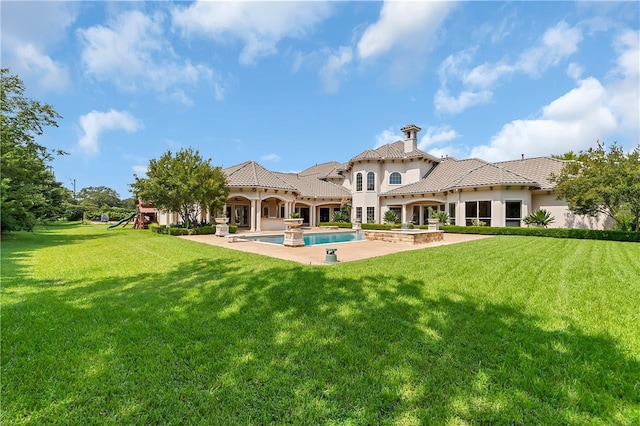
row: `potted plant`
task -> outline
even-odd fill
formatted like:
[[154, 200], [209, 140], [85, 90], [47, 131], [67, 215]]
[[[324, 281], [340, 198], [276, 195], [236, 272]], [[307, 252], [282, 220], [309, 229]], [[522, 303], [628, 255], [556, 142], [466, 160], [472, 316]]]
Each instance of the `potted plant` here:
[[428, 230], [438, 230], [439, 220], [437, 213], [432, 207], [428, 207], [428, 217], [427, 221], [428, 225]]
[[291, 212], [290, 214], [290, 218], [286, 219], [287, 218], [283, 219], [287, 227], [288, 228], [286, 229], [297, 228], [302, 225], [303, 221], [303, 219], [299, 217], [299, 213], [297, 212]]

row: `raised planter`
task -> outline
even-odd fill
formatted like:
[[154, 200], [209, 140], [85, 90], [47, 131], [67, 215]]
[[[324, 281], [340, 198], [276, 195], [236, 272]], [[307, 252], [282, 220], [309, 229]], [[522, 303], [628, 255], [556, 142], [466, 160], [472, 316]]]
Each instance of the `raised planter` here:
[[287, 219], [283, 219], [284, 222], [288, 230], [289, 229], [293, 229], [297, 228], [301, 226], [303, 222], [303, 218], [291, 218]]
[[290, 218], [288, 219], [283, 219], [286, 226], [286, 230], [284, 232], [284, 240], [283, 245], [289, 247], [302, 247], [305, 245], [303, 237], [303, 230], [299, 228], [303, 222], [303, 218]]
[[229, 233], [229, 227], [228, 223], [229, 219], [226, 217], [217, 217], [215, 218], [216, 226], [216, 230], [215, 235], [221, 237], [225, 237], [230, 234]]
[[439, 241], [443, 240], [444, 231], [440, 230], [434, 231], [414, 229], [414, 230], [407, 229], [403, 230], [397, 229], [399, 230], [364, 230], [365, 239], [372, 241], [381, 241], [405, 244], [421, 244]]

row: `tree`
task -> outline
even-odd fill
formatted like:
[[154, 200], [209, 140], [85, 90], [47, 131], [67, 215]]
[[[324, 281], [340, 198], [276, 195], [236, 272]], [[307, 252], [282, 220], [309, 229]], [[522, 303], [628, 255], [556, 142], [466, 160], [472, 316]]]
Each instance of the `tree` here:
[[0, 209], [1, 213], [1, 233], [22, 229], [31, 230], [38, 219], [51, 219], [61, 214], [62, 209], [59, 203], [64, 197], [64, 190], [61, 184], [55, 180], [52, 170], [47, 165], [53, 158], [54, 154], [65, 154], [61, 151], [51, 151], [36, 142], [36, 137], [43, 134], [43, 128], [47, 126], [57, 126], [56, 119], [61, 118], [50, 105], [24, 97], [25, 87], [19, 77], [10, 75], [8, 68], [2, 68], [0, 89], [1, 151], [0, 169], [1, 181]]
[[182, 220], [188, 227], [199, 221], [199, 215], [205, 208], [217, 214], [228, 198], [229, 191], [227, 187], [226, 177], [220, 167], [213, 167], [210, 163], [211, 159], [204, 161], [197, 150], [190, 148], [178, 151], [174, 157], [169, 150], [157, 160], [152, 159], [149, 164], [146, 178], [140, 178], [134, 174], [135, 182], [130, 185], [135, 194], [146, 202], [151, 202], [157, 209], [178, 212]]
[[566, 159], [575, 157], [576, 161], [569, 161], [559, 174], [553, 175], [551, 179], [555, 184], [559, 199], [566, 199], [569, 203], [569, 208], [576, 213], [594, 216], [598, 214], [604, 214], [613, 219], [618, 229], [632, 229], [640, 232], [640, 145], [627, 154], [615, 143], [611, 145], [608, 152], [603, 144], [597, 141], [597, 147], [582, 151], [577, 154], [565, 154]]
[[100, 208], [104, 206], [113, 207], [117, 207], [121, 206], [121, 201], [118, 193], [111, 188], [104, 186], [95, 187], [91, 186], [86, 188], [81, 189], [77, 196], [77, 198], [82, 205], [93, 206], [97, 208]]

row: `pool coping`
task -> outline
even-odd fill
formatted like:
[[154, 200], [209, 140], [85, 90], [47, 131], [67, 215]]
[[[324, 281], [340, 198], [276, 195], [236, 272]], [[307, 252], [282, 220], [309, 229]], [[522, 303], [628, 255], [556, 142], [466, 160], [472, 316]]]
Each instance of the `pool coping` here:
[[[241, 239], [243, 235], [259, 235], [283, 233], [283, 231], [256, 232], [250, 233], [245, 231], [239, 233], [235, 239], [224, 238], [213, 235], [203, 235], [181, 236], [179, 238], [212, 245], [243, 252], [248, 252], [309, 265], [330, 265], [325, 262], [326, 254], [326, 249], [335, 246], [338, 263], [356, 261], [405, 251], [416, 250], [458, 243], [493, 237], [488, 235], [458, 234], [451, 234], [445, 233], [442, 241], [418, 244], [407, 244], [366, 240], [299, 247], [288, 247], [267, 243], [250, 241]], [[326, 229], [312, 228], [305, 228], [304, 232], [315, 232], [320, 233], [328, 231]], [[345, 229], [344, 232], [351, 232], [351, 229]]]

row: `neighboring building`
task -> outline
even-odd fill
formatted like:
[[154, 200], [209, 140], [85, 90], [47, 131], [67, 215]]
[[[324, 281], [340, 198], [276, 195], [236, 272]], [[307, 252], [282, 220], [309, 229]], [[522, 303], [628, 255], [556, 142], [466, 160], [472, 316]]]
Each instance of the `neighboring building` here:
[[[489, 226], [523, 226], [522, 219], [535, 210], [546, 209], [556, 218], [551, 227], [564, 227], [602, 229], [605, 225], [602, 220], [572, 214], [567, 207], [567, 203], [556, 198], [549, 176], [560, 171], [566, 161], [545, 157], [491, 163], [478, 159], [457, 160], [452, 158], [437, 158], [417, 148], [419, 127], [412, 123], [400, 129], [406, 134], [403, 140], [360, 153], [346, 163], [330, 162], [313, 166], [297, 174], [270, 171], [254, 161], [250, 161], [224, 169], [230, 191], [226, 212], [232, 224], [255, 231], [278, 230], [284, 229], [282, 218], [288, 218], [291, 212], [298, 212], [307, 225], [315, 226], [320, 222], [329, 222], [344, 201], [350, 205], [352, 220], [361, 218], [362, 222], [381, 223], [387, 210], [393, 210], [403, 223], [426, 224], [430, 210], [447, 212], [452, 223], [463, 226], [472, 224], [475, 218]], [[177, 214], [165, 213], [159, 216], [160, 224], [177, 223]], [[213, 219], [205, 213], [203, 219]]]

